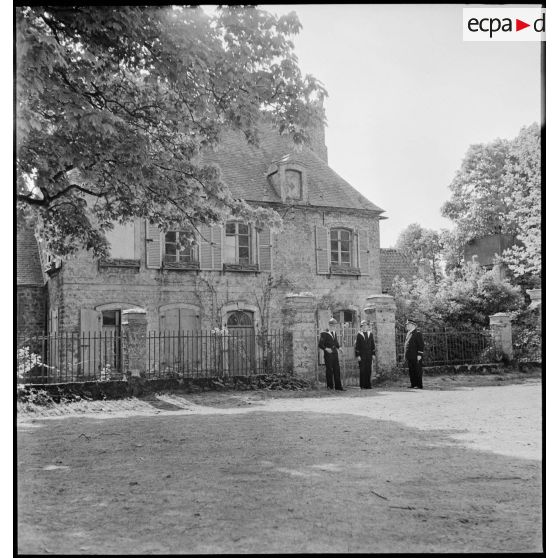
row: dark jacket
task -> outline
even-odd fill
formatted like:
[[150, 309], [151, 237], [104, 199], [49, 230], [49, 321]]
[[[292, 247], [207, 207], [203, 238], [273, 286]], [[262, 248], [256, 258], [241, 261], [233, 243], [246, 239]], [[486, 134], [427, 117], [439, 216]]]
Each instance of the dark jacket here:
[[319, 343], [318, 348], [324, 350], [324, 353], [329, 354], [325, 350], [325, 348], [331, 348], [333, 353], [337, 353], [338, 348], [340, 347], [338, 339], [336, 333], [333, 331], [322, 331], [320, 335]]
[[[357, 334], [355, 343], [354, 348], [355, 353], [355, 357], [359, 357], [363, 358], [370, 357], [375, 354], [375, 345], [373, 336], [372, 332], [366, 332], [359, 331]], [[367, 335], [368, 339], [364, 336]]]
[[418, 329], [414, 329], [413, 331], [408, 332], [405, 341], [404, 352], [404, 356], [407, 361], [412, 361], [417, 360], [417, 356], [422, 356], [424, 349], [424, 342], [422, 333]]

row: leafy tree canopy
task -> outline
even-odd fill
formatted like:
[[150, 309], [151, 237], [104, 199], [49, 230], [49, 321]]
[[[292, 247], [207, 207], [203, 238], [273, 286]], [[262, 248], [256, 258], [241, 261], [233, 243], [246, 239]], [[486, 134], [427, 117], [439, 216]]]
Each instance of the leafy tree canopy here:
[[425, 324], [450, 327], [461, 326], [487, 327], [490, 315], [499, 312], [517, 312], [523, 303], [523, 298], [519, 287], [512, 285], [509, 281], [500, 279], [497, 270], [486, 271], [476, 264], [468, 264], [460, 269], [452, 271], [436, 283], [429, 277], [417, 277], [410, 283], [400, 280], [394, 282], [394, 292], [398, 322], [403, 322], [410, 314], [418, 316]]
[[[456, 229], [453, 243], [448, 240], [447, 246], [458, 249], [458, 244], [487, 235], [498, 233], [513, 234], [519, 242], [517, 246], [504, 254], [503, 260], [517, 277], [528, 275], [539, 276], [541, 268], [541, 138], [539, 125], [535, 123], [527, 127], [522, 128], [518, 136], [512, 140], [499, 140], [486, 144], [472, 145], [467, 152], [460, 169], [450, 185], [451, 199], [442, 206], [442, 214], [455, 222]], [[451, 261], [456, 259], [456, 254], [448, 256]]]
[[242, 132], [249, 142], [258, 143], [258, 126], [264, 120], [300, 144], [309, 141], [309, 130], [324, 119], [321, 102], [326, 92], [314, 77], [301, 75], [290, 38], [302, 27], [294, 13], [278, 18], [258, 8], [221, 7], [210, 17], [198, 7], [82, 6], [16, 7], [17, 181], [18, 216], [42, 224], [42, 235], [53, 253], [63, 255], [85, 246], [97, 256], [107, 255], [104, 232], [115, 222], [127, 222], [136, 217], [147, 218], [164, 229], [180, 228], [193, 233], [197, 224], [215, 223], [230, 215], [259, 225], [265, 222], [275, 227], [280, 222], [277, 214], [232, 198], [216, 167], [204, 165], [199, 154], [216, 146], [225, 128]]
[[416, 223], [412, 223], [400, 233], [395, 247], [404, 254], [410, 261], [423, 270], [427, 270], [435, 282], [440, 274], [440, 265], [442, 250], [441, 235], [436, 231], [431, 229], [427, 229]]

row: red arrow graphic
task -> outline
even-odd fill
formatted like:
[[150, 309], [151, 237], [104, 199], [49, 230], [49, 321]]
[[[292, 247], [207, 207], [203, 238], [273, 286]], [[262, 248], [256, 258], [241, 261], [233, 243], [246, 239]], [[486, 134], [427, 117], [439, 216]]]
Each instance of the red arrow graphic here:
[[526, 28], [530, 26], [530, 24], [526, 23], [525, 22], [521, 20], [516, 18], [516, 31], [519, 31]]

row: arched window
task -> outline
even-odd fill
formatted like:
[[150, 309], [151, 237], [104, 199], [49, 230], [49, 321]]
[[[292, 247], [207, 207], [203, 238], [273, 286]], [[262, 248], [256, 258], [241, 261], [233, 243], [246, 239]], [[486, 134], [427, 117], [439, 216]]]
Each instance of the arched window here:
[[331, 256], [331, 262], [332, 266], [338, 266], [349, 267], [354, 265], [353, 259], [354, 259], [353, 253], [354, 237], [353, 232], [350, 230], [342, 228], [335, 228], [330, 230]]
[[253, 317], [252, 312], [242, 311], [235, 311], [231, 312], [227, 319], [227, 328], [253, 327]]

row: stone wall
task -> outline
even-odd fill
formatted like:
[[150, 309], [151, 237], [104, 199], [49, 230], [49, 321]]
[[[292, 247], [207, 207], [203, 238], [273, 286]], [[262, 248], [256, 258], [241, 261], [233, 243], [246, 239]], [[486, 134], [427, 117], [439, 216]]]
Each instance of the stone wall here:
[[17, 286], [17, 335], [33, 333], [40, 333], [44, 332], [46, 323], [45, 320], [46, 302], [45, 297], [46, 293], [44, 287], [40, 286]]
[[[381, 292], [379, 235], [379, 221], [368, 213], [351, 211], [320, 211], [315, 208], [293, 207], [284, 216], [284, 231], [274, 234], [272, 253], [273, 268], [272, 276], [281, 283], [273, 289], [268, 304], [263, 303], [267, 273], [170, 270], [166, 269], [147, 269], [145, 259], [145, 229], [140, 222], [136, 226], [135, 252], [140, 263], [139, 267], [102, 267], [85, 253], [66, 261], [60, 271], [50, 278], [49, 290], [51, 306], [59, 309], [59, 329], [66, 331], [79, 331], [80, 308], [94, 309], [102, 304], [119, 303], [124, 307], [137, 306], [147, 309], [147, 330], [157, 330], [159, 326], [159, 308], [171, 304], [189, 304], [199, 309], [200, 329], [206, 329], [223, 325], [225, 311], [235, 308], [253, 310], [257, 328], [261, 325], [262, 315], [269, 313], [269, 327], [278, 328], [282, 326], [282, 309], [285, 293], [310, 291], [315, 295], [317, 308], [331, 312], [352, 307], [362, 309], [368, 295]], [[316, 271], [315, 225], [330, 227], [339, 226], [368, 230], [370, 275], [355, 276], [318, 275]]]

